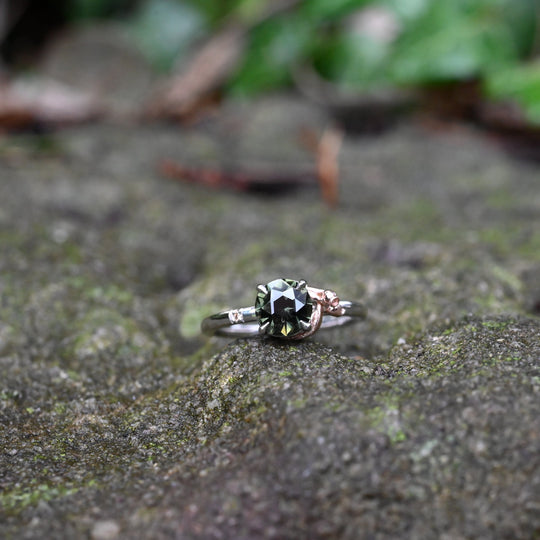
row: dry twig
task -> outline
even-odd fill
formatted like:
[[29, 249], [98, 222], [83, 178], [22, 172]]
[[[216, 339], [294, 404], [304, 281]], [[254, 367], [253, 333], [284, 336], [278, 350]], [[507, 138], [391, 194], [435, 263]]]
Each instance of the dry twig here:
[[328, 128], [323, 134], [320, 140], [317, 150], [317, 171], [322, 197], [326, 204], [331, 208], [335, 208], [338, 202], [339, 165], [338, 158], [343, 138], [342, 132], [334, 128]]
[[169, 160], [165, 160], [161, 163], [159, 168], [162, 175], [169, 178], [202, 185], [213, 188], [223, 188], [241, 191], [268, 193], [276, 193], [289, 191], [303, 185], [314, 185], [315, 172], [311, 170], [270, 171], [262, 169], [238, 170], [230, 171], [212, 168], [199, 168], [187, 167]]
[[331, 208], [336, 208], [338, 201], [338, 194], [339, 172], [338, 158], [343, 136], [341, 132], [333, 128], [326, 129], [314, 150], [316, 161], [316, 167], [300, 168], [296, 167], [288, 170], [261, 168], [227, 170], [216, 168], [204, 168], [188, 167], [170, 160], [165, 160], [160, 163], [159, 170], [162, 175], [175, 180], [180, 180], [213, 188], [222, 188], [240, 191], [268, 193], [277, 193], [289, 191], [302, 186], [315, 186], [318, 179], [323, 201]]

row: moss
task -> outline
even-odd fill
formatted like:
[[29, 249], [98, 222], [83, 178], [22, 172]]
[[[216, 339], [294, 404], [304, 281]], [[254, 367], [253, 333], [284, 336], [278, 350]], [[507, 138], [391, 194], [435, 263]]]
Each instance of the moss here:
[[300, 409], [304, 408], [307, 404], [308, 403], [308, 399], [307, 397], [305, 398], [298, 398], [288, 402], [288, 406], [294, 409]]
[[501, 357], [502, 361], [509, 362], [518, 362], [522, 360], [522, 357], [520, 356], [507, 356], [503, 358], [502, 359]]
[[386, 435], [392, 444], [396, 444], [405, 441], [407, 438], [405, 431], [403, 430], [402, 423], [400, 416], [400, 412], [398, 408], [385, 406], [376, 406], [366, 410], [364, 414], [370, 428]]
[[481, 321], [481, 325], [486, 328], [491, 329], [503, 329], [507, 327], [512, 322], [508, 321], [504, 320], [505, 321], [499, 321], [490, 320], [486, 321]]
[[73, 485], [65, 486], [61, 486], [45, 484], [41, 484], [34, 486], [30, 489], [17, 489], [4, 492], [0, 494], [0, 506], [6, 511], [12, 513], [19, 512], [29, 506], [35, 505], [42, 501], [47, 502], [57, 499], [74, 495], [81, 489], [92, 488], [98, 485], [96, 480], [92, 479], [78, 486]]
[[65, 150], [64, 146], [59, 138], [53, 135], [49, 134], [19, 135], [13, 138], [4, 138], [0, 147], [0, 154], [4, 156], [15, 155], [25, 156], [25, 159], [59, 157], [63, 155]]
[[[433, 202], [427, 199], [419, 199], [405, 204], [393, 206], [381, 215], [376, 217], [366, 225], [374, 237], [398, 239], [404, 242], [415, 242], [420, 238], [426, 242], [437, 242], [450, 243], [457, 238], [456, 231], [447, 227], [439, 210]], [[407, 224], [406, 228], [402, 224]]]
[[481, 228], [477, 233], [481, 244], [488, 246], [496, 253], [498, 257], [506, 259], [510, 258], [521, 257], [536, 261], [540, 260], [540, 233], [534, 229], [527, 230], [520, 224], [510, 224], [504, 227], [488, 228]]
[[78, 322], [71, 353], [78, 358], [86, 358], [94, 355], [111, 354], [117, 354], [124, 357], [132, 353], [151, 352], [155, 347], [138, 326], [134, 320], [124, 317], [116, 311], [104, 308], [95, 308], [86, 313], [83, 319]]
[[194, 298], [191, 299], [187, 299], [183, 304], [182, 309], [183, 313], [179, 325], [179, 330], [182, 336], [188, 339], [192, 339], [201, 335], [201, 321], [206, 317], [225, 309], [224, 306], [216, 303], [204, 303]]
[[81, 287], [83, 290], [86, 297], [90, 300], [101, 302], [105, 301], [106, 302], [112, 301], [116, 304], [125, 305], [129, 305], [133, 302], [134, 298], [133, 292], [119, 287], [112, 284], [105, 287], [101, 286], [93, 287], [89, 288], [85, 287]]
[[[521, 318], [523, 297], [535, 289], [520, 278], [540, 257], [540, 236], [530, 194], [537, 191], [537, 179], [525, 168], [503, 159], [463, 132], [451, 140], [409, 131], [383, 135], [376, 141], [349, 141], [343, 147], [342, 206], [334, 212], [322, 212], [318, 194], [307, 190], [270, 198], [219, 192], [153, 179], [141, 170], [141, 163], [155, 163], [169, 147], [189, 164], [190, 131], [129, 130], [94, 125], [59, 137], [67, 145], [65, 161], [26, 152], [27, 158], [3, 169], [0, 242], [5, 252], [0, 262], [0, 334], [7, 344], [1, 351], [2, 485], [1, 503], [11, 514], [0, 522], [1, 537], [90, 537], [95, 520], [118, 518], [124, 537], [209, 537], [217, 530], [225, 537], [353, 537], [359, 530], [368, 537], [441, 537], [441, 531], [467, 538], [501, 536], [530, 537], [538, 527], [531, 509], [531, 488], [537, 466], [538, 372], [532, 360], [538, 357], [538, 319]], [[199, 338], [200, 319], [226, 307], [253, 302], [255, 282], [282, 274], [336, 289], [342, 297], [364, 299], [370, 310], [369, 320], [292, 345], [264, 340], [229, 341]], [[260, 157], [246, 154], [244, 141], [238, 141], [241, 160]], [[197, 136], [211, 139], [212, 121]], [[283, 115], [282, 101], [268, 117]], [[267, 130], [258, 128], [254, 136], [268, 137]], [[253, 134], [251, 114], [244, 123]], [[507, 205], [503, 193], [514, 194]]]

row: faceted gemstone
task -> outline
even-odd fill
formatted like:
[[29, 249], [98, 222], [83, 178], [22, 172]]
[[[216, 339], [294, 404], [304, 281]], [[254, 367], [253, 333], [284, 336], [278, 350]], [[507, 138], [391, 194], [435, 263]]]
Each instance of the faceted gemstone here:
[[299, 286], [298, 281], [289, 279], [277, 279], [266, 284], [267, 292], [259, 291], [255, 302], [256, 314], [259, 319], [260, 326], [268, 325], [265, 333], [277, 337], [292, 337], [305, 331], [301, 323], [309, 324], [313, 309], [313, 301], [308, 293], [306, 285]]

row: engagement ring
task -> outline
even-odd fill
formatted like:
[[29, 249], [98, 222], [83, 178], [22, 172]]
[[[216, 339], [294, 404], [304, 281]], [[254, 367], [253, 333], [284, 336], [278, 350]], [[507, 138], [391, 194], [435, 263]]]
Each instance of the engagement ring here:
[[202, 320], [201, 329], [205, 334], [232, 337], [252, 337], [264, 334], [279, 338], [296, 340], [312, 336], [319, 328], [326, 329], [344, 325], [366, 317], [367, 309], [363, 304], [340, 299], [334, 291], [309, 287], [305, 280], [279, 279], [272, 281], [265, 285], [258, 285], [254, 307], [225, 310]]

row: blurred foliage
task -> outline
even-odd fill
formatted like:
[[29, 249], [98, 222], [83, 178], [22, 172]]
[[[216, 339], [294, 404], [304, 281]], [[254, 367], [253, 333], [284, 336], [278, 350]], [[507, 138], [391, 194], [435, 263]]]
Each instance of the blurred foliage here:
[[500, 99], [513, 99], [521, 105], [531, 121], [540, 123], [540, 63], [521, 64], [533, 54], [539, 26], [539, 3], [534, 0], [314, 0], [299, 3], [293, 10], [257, 25], [251, 32], [251, 45], [242, 65], [230, 83], [230, 92], [245, 95], [278, 87], [289, 82], [292, 70], [299, 65], [312, 66], [324, 78], [338, 85], [364, 91], [387, 87], [412, 87], [474, 79], [484, 80], [488, 97]]
[[[351, 86], [360, 90], [386, 86], [413, 86], [480, 77], [517, 62], [531, 51], [534, 40], [537, 15], [537, 2], [533, 0], [384, 0], [377, 2], [362, 0], [317, 0], [313, 2], [303, 2], [292, 12], [262, 24], [252, 31], [252, 46], [240, 71], [233, 83], [232, 90], [242, 94], [278, 86], [288, 79], [291, 66], [300, 61], [315, 66], [321, 75], [337, 84]], [[288, 43], [291, 49], [289, 55], [279, 54], [284, 43]], [[267, 77], [260, 79], [258, 73], [266, 73]]]
[[248, 95], [289, 84], [291, 75], [291, 68], [302, 58], [306, 57], [313, 42], [312, 28], [308, 21], [295, 14], [271, 20], [253, 29], [251, 36], [248, 52], [240, 69], [231, 80], [230, 90], [234, 93]]
[[67, 4], [67, 16], [73, 20], [84, 20], [108, 17], [120, 14], [134, 5], [133, 0], [69, 0]]
[[149, 0], [142, 4], [131, 19], [129, 26], [130, 32], [137, 42], [142, 51], [155, 68], [161, 71], [169, 70], [175, 63], [181, 60], [195, 40], [206, 33], [207, 24], [203, 15], [190, 4], [165, 0]]
[[406, 26], [393, 44], [386, 62], [390, 79], [402, 84], [417, 84], [450, 80], [472, 78], [498, 68], [517, 58], [518, 52], [517, 44], [504, 16], [504, 10], [509, 8], [509, 2], [504, 3], [491, 0], [455, 0], [451, 2], [431, 2], [421, 14]]
[[510, 99], [521, 107], [521, 108], [530, 122], [540, 125], [540, 62], [525, 64], [510, 67], [490, 74], [485, 83], [487, 94], [494, 99]]
[[313, 68], [322, 78], [342, 87], [349, 87], [361, 92], [390, 87], [416, 87], [442, 83], [478, 79], [483, 82], [487, 96], [496, 99], [512, 99], [521, 105], [532, 121], [540, 122], [540, 63], [532, 61], [538, 45], [540, 3], [536, 0], [303, 0], [289, 2], [285, 9], [276, 10], [279, 0], [66, 0], [70, 15], [77, 20], [118, 15], [130, 12], [124, 21], [144, 53], [159, 70], [167, 70], [197, 41], [229, 21], [237, 21], [246, 28], [249, 43], [241, 64], [229, 80], [228, 91], [236, 95], [248, 95], [282, 87], [291, 83], [294, 70], [299, 66]]

